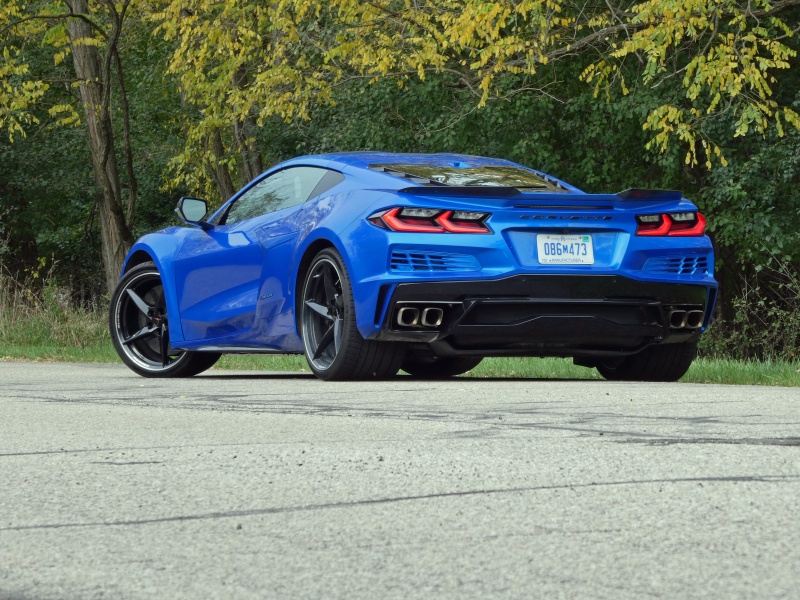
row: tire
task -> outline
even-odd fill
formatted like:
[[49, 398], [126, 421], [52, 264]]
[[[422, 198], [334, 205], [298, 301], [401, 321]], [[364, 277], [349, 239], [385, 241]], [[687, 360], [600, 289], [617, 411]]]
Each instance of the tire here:
[[324, 380], [384, 379], [396, 375], [405, 354], [405, 345], [401, 343], [381, 342], [363, 339], [356, 326], [356, 317], [351, 284], [340, 254], [332, 247], [319, 252], [312, 261], [304, 278], [299, 315], [299, 327], [308, 364], [317, 377]]
[[677, 381], [687, 372], [697, 353], [697, 342], [685, 342], [676, 344], [668, 344], [650, 347], [637, 354], [615, 361], [599, 362], [596, 368], [605, 379], [615, 381], [638, 381], [671, 382]]
[[433, 379], [450, 377], [463, 374], [473, 369], [482, 361], [482, 357], [468, 357], [448, 356], [444, 357], [433, 355], [428, 356], [408, 353], [400, 368], [410, 375], [418, 378]]
[[120, 281], [111, 298], [109, 317], [109, 326], [112, 341], [117, 352], [125, 364], [136, 373], [145, 377], [190, 377], [208, 369], [216, 363], [221, 354], [170, 350], [169, 341], [169, 325], [161, 277], [154, 263], [148, 262], [132, 268]]

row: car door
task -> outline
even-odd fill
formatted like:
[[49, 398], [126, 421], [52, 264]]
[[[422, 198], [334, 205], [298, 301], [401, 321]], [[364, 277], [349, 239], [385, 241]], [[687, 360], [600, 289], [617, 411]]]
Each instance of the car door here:
[[[175, 261], [176, 286], [182, 331], [185, 342], [204, 341], [212, 343], [251, 345], [266, 342], [259, 338], [264, 317], [281, 309], [284, 299], [276, 282], [264, 274], [274, 270], [270, 264], [287, 260], [289, 254], [275, 250], [297, 236], [297, 223], [302, 211], [302, 205], [328, 171], [315, 167], [289, 167], [259, 180], [238, 197], [215, 226], [207, 232], [199, 230], [185, 242]], [[266, 284], [270, 291], [262, 290]]]

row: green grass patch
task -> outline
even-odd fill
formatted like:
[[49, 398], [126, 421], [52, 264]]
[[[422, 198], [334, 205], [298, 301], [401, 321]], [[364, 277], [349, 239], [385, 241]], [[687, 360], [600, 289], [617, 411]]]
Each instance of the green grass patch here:
[[[681, 381], [687, 383], [712, 383], [719, 384], [800, 387], [800, 362], [770, 361], [764, 362], [701, 358], [695, 361], [687, 374]], [[513, 358], [501, 357], [487, 359], [465, 376], [473, 378], [508, 378], [550, 380], [603, 380], [596, 370], [573, 365], [571, 359], [551, 358]], [[48, 345], [28, 345], [0, 343], [0, 360], [114, 363], [121, 362], [109, 340], [103, 343], [83, 347]], [[214, 368], [226, 370], [240, 370], [272, 372], [310, 372], [304, 357], [297, 355], [224, 355]]]
[[739, 361], [728, 359], [721, 359], [701, 358], [694, 361], [689, 371], [680, 381], [698, 383], [710, 383], [736, 385], [756, 385], [769, 386], [800, 387], [800, 361]]
[[109, 340], [108, 345], [99, 345], [81, 348], [70, 346], [40, 345], [20, 345], [0, 343], [0, 361], [66, 362], [111, 363], [121, 362]]
[[303, 355], [223, 355], [214, 368], [234, 370], [246, 370], [267, 371], [290, 372], [311, 372]]
[[[764, 361], [736, 361], [728, 359], [699, 358], [695, 360], [687, 374], [680, 380], [685, 383], [714, 383], [719, 384], [800, 387], [800, 362]], [[587, 380], [603, 380], [596, 370], [574, 365], [571, 359], [553, 358], [503, 358], [486, 358], [481, 364], [468, 374], [469, 377], [484, 378], [580, 379]]]

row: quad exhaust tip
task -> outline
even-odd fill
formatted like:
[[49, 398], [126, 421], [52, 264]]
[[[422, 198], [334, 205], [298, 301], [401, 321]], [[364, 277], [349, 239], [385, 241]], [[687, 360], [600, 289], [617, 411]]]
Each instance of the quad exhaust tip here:
[[401, 327], [408, 328], [437, 328], [443, 323], [444, 317], [444, 312], [442, 308], [438, 307], [429, 307], [421, 308], [413, 306], [404, 306], [398, 309], [396, 316], [396, 324]]
[[401, 307], [397, 314], [397, 324], [403, 327], [417, 327], [419, 323], [420, 312], [418, 308], [414, 307]]
[[704, 319], [704, 311], [700, 310], [673, 310], [669, 312], [668, 319], [670, 328], [675, 329], [682, 329], [686, 328], [691, 329], [697, 329], [702, 326]]
[[443, 320], [443, 312], [442, 308], [432, 307], [430, 308], [426, 308], [422, 311], [421, 318], [421, 322], [424, 327], [437, 327], [441, 325]]
[[687, 321], [686, 326], [691, 329], [696, 329], [701, 327], [703, 323], [704, 319], [704, 312], [701, 310], [691, 310], [687, 312]]

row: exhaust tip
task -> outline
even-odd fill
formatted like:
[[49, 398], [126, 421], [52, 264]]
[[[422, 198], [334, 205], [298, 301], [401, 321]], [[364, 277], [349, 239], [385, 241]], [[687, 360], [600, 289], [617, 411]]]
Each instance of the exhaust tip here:
[[681, 329], [687, 327], [687, 311], [683, 310], [672, 310], [668, 316], [669, 324], [670, 328], [677, 329]]
[[397, 325], [404, 327], [416, 327], [419, 323], [420, 312], [418, 308], [414, 307], [403, 307], [398, 310], [397, 319]]
[[697, 329], [701, 327], [703, 323], [704, 319], [704, 312], [701, 310], [691, 310], [687, 312], [686, 327], [693, 329]]
[[426, 308], [422, 311], [421, 320], [422, 325], [426, 327], [438, 327], [442, 324], [443, 318], [443, 312], [442, 308], [432, 307], [430, 308]]

